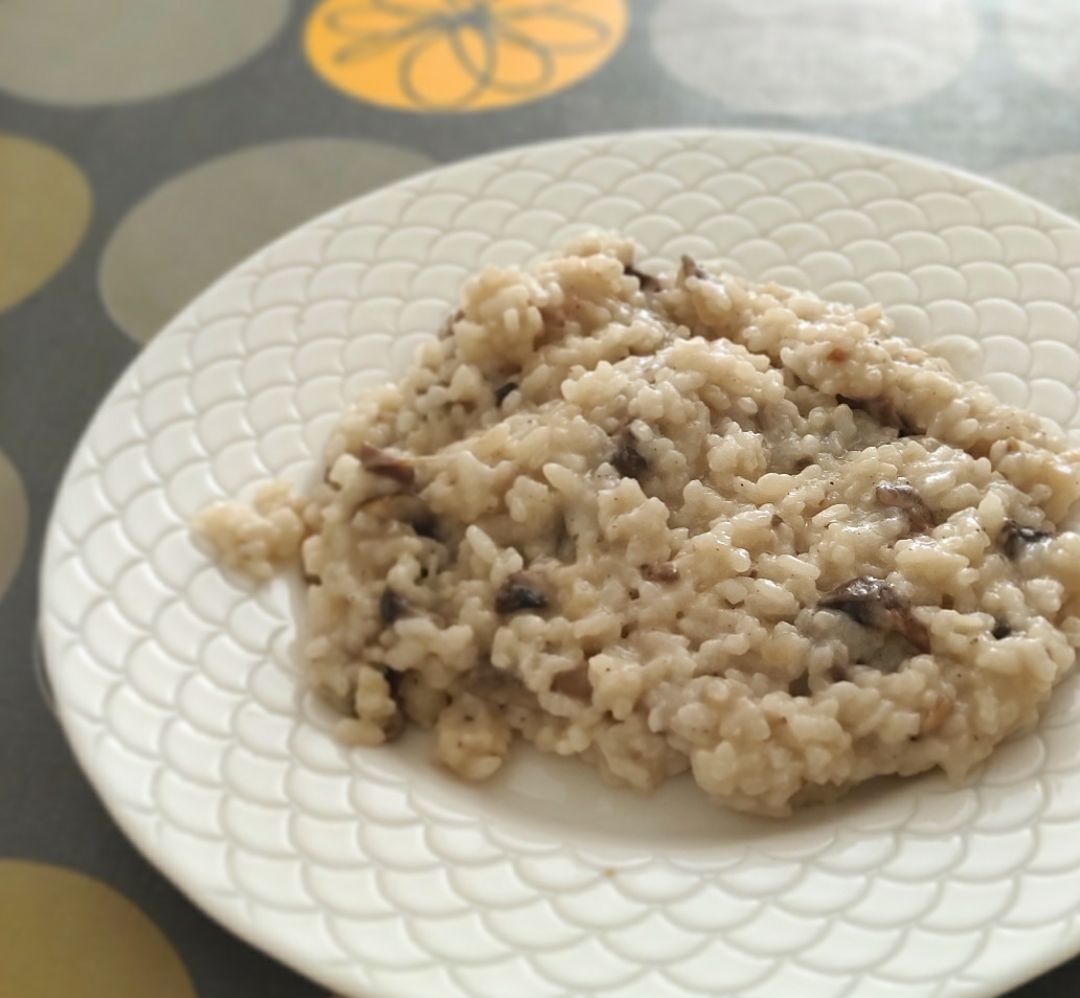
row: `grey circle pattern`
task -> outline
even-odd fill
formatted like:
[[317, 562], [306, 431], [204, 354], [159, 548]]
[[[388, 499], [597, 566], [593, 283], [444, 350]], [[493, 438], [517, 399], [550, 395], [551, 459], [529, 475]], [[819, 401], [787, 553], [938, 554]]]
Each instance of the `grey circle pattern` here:
[[384, 144], [358, 140], [327, 138], [293, 140], [248, 148], [202, 164], [163, 183], [130, 210], [110, 238], [101, 262], [100, 287], [107, 308], [119, 326], [139, 341], [147, 340], [177, 311], [212, 280], [271, 239], [307, 219], [375, 187], [426, 168], [431, 162], [420, 154]]
[[26, 99], [67, 106], [82, 106], [134, 101], [167, 94], [213, 78], [245, 62], [271, 40], [283, 26], [289, 11], [288, 0], [141, 0], [5, 0], [0, 9], [0, 88]]

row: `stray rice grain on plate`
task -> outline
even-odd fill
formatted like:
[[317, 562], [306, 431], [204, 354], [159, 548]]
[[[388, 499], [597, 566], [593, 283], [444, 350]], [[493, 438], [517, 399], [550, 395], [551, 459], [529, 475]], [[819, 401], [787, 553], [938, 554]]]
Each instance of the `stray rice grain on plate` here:
[[1080, 644], [1080, 535], [1070, 530], [1080, 489], [1080, 458], [1034, 415], [1003, 405], [985, 387], [959, 381], [946, 364], [897, 336], [877, 305], [857, 309], [786, 288], [707, 272], [686, 257], [671, 276], [640, 272], [629, 241], [594, 234], [527, 272], [491, 268], [471, 279], [439, 338], [424, 345], [401, 383], [372, 391], [347, 412], [326, 445], [326, 480], [301, 499], [276, 482], [262, 489], [252, 508], [229, 502], [209, 507], [196, 524], [227, 565], [263, 579], [300, 552], [307, 584], [309, 681], [341, 711], [340, 736], [367, 746], [390, 740], [409, 722], [434, 728], [438, 760], [466, 779], [483, 780], [498, 769], [517, 733], [545, 751], [586, 758], [608, 781], [646, 791], [687, 768], [708, 796], [740, 810], [779, 816], [883, 774], [911, 775], [936, 767], [962, 778], [1006, 736], [1032, 725]]

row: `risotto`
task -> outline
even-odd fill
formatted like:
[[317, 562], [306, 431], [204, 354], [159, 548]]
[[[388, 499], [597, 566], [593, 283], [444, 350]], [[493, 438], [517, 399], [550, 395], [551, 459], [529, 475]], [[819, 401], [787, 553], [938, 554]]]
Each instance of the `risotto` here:
[[252, 505], [217, 503], [197, 521], [226, 565], [263, 578], [300, 553], [307, 590], [307, 666], [311, 684], [340, 711], [340, 737], [367, 746], [392, 740], [408, 723], [433, 728], [436, 758], [463, 778], [480, 781], [497, 771], [517, 734], [547, 752], [581, 757], [610, 782], [646, 791], [686, 769], [707, 796], [736, 809], [777, 816], [880, 775], [913, 775], [937, 767], [960, 779], [1009, 735], [1032, 725], [1080, 644], [1080, 535], [1068, 528], [1080, 490], [1080, 457], [1036, 416], [1002, 404], [986, 388], [960, 381], [945, 363], [897, 336], [878, 306], [855, 308], [772, 284], [757, 285], [683, 261], [669, 274], [640, 272], [629, 241], [594, 234], [527, 272], [490, 268], [467, 281], [458, 310], [420, 351], [401, 383], [370, 392], [345, 414], [326, 445], [324, 481], [302, 498], [278, 482], [264, 487]]

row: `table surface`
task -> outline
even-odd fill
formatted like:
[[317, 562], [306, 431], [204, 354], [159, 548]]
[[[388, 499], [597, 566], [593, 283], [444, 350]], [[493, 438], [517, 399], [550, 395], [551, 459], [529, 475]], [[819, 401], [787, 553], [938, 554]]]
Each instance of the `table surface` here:
[[[79, 433], [116, 376], [167, 319], [212, 279], [260, 245], [328, 207], [423, 168], [516, 144], [590, 132], [675, 125], [783, 128], [858, 139], [923, 154], [998, 178], [1077, 216], [1080, 207], [1080, 3], [1064, 0], [629, 0], [332, 0], [310, 4], [281, 0], [7, 0], [0, 13], [0, 649], [0, 995], [314, 996], [326, 993], [217, 928], [139, 857], [116, 829], [74, 763], [52, 714], [35, 639], [37, 563], [51, 498]], [[1025, 997], [1080, 989], [1080, 958], [1015, 992]]]

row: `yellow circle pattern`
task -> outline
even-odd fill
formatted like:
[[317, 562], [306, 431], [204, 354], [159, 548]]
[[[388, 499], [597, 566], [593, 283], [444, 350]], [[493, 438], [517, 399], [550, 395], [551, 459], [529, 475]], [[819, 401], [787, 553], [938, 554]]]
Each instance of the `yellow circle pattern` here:
[[40, 998], [115, 998], [122, 996], [153, 996], [157, 998], [195, 998], [195, 990], [182, 961], [162, 933], [140, 909], [110, 887], [86, 875], [42, 863], [4, 859], [0, 863], [0, 995]]
[[305, 52], [316, 70], [335, 87], [364, 101], [413, 112], [468, 112], [506, 107], [543, 97], [581, 80], [602, 65], [620, 45], [628, 22], [624, 0], [450, 0], [325, 0], [310, 15], [305, 32]]

